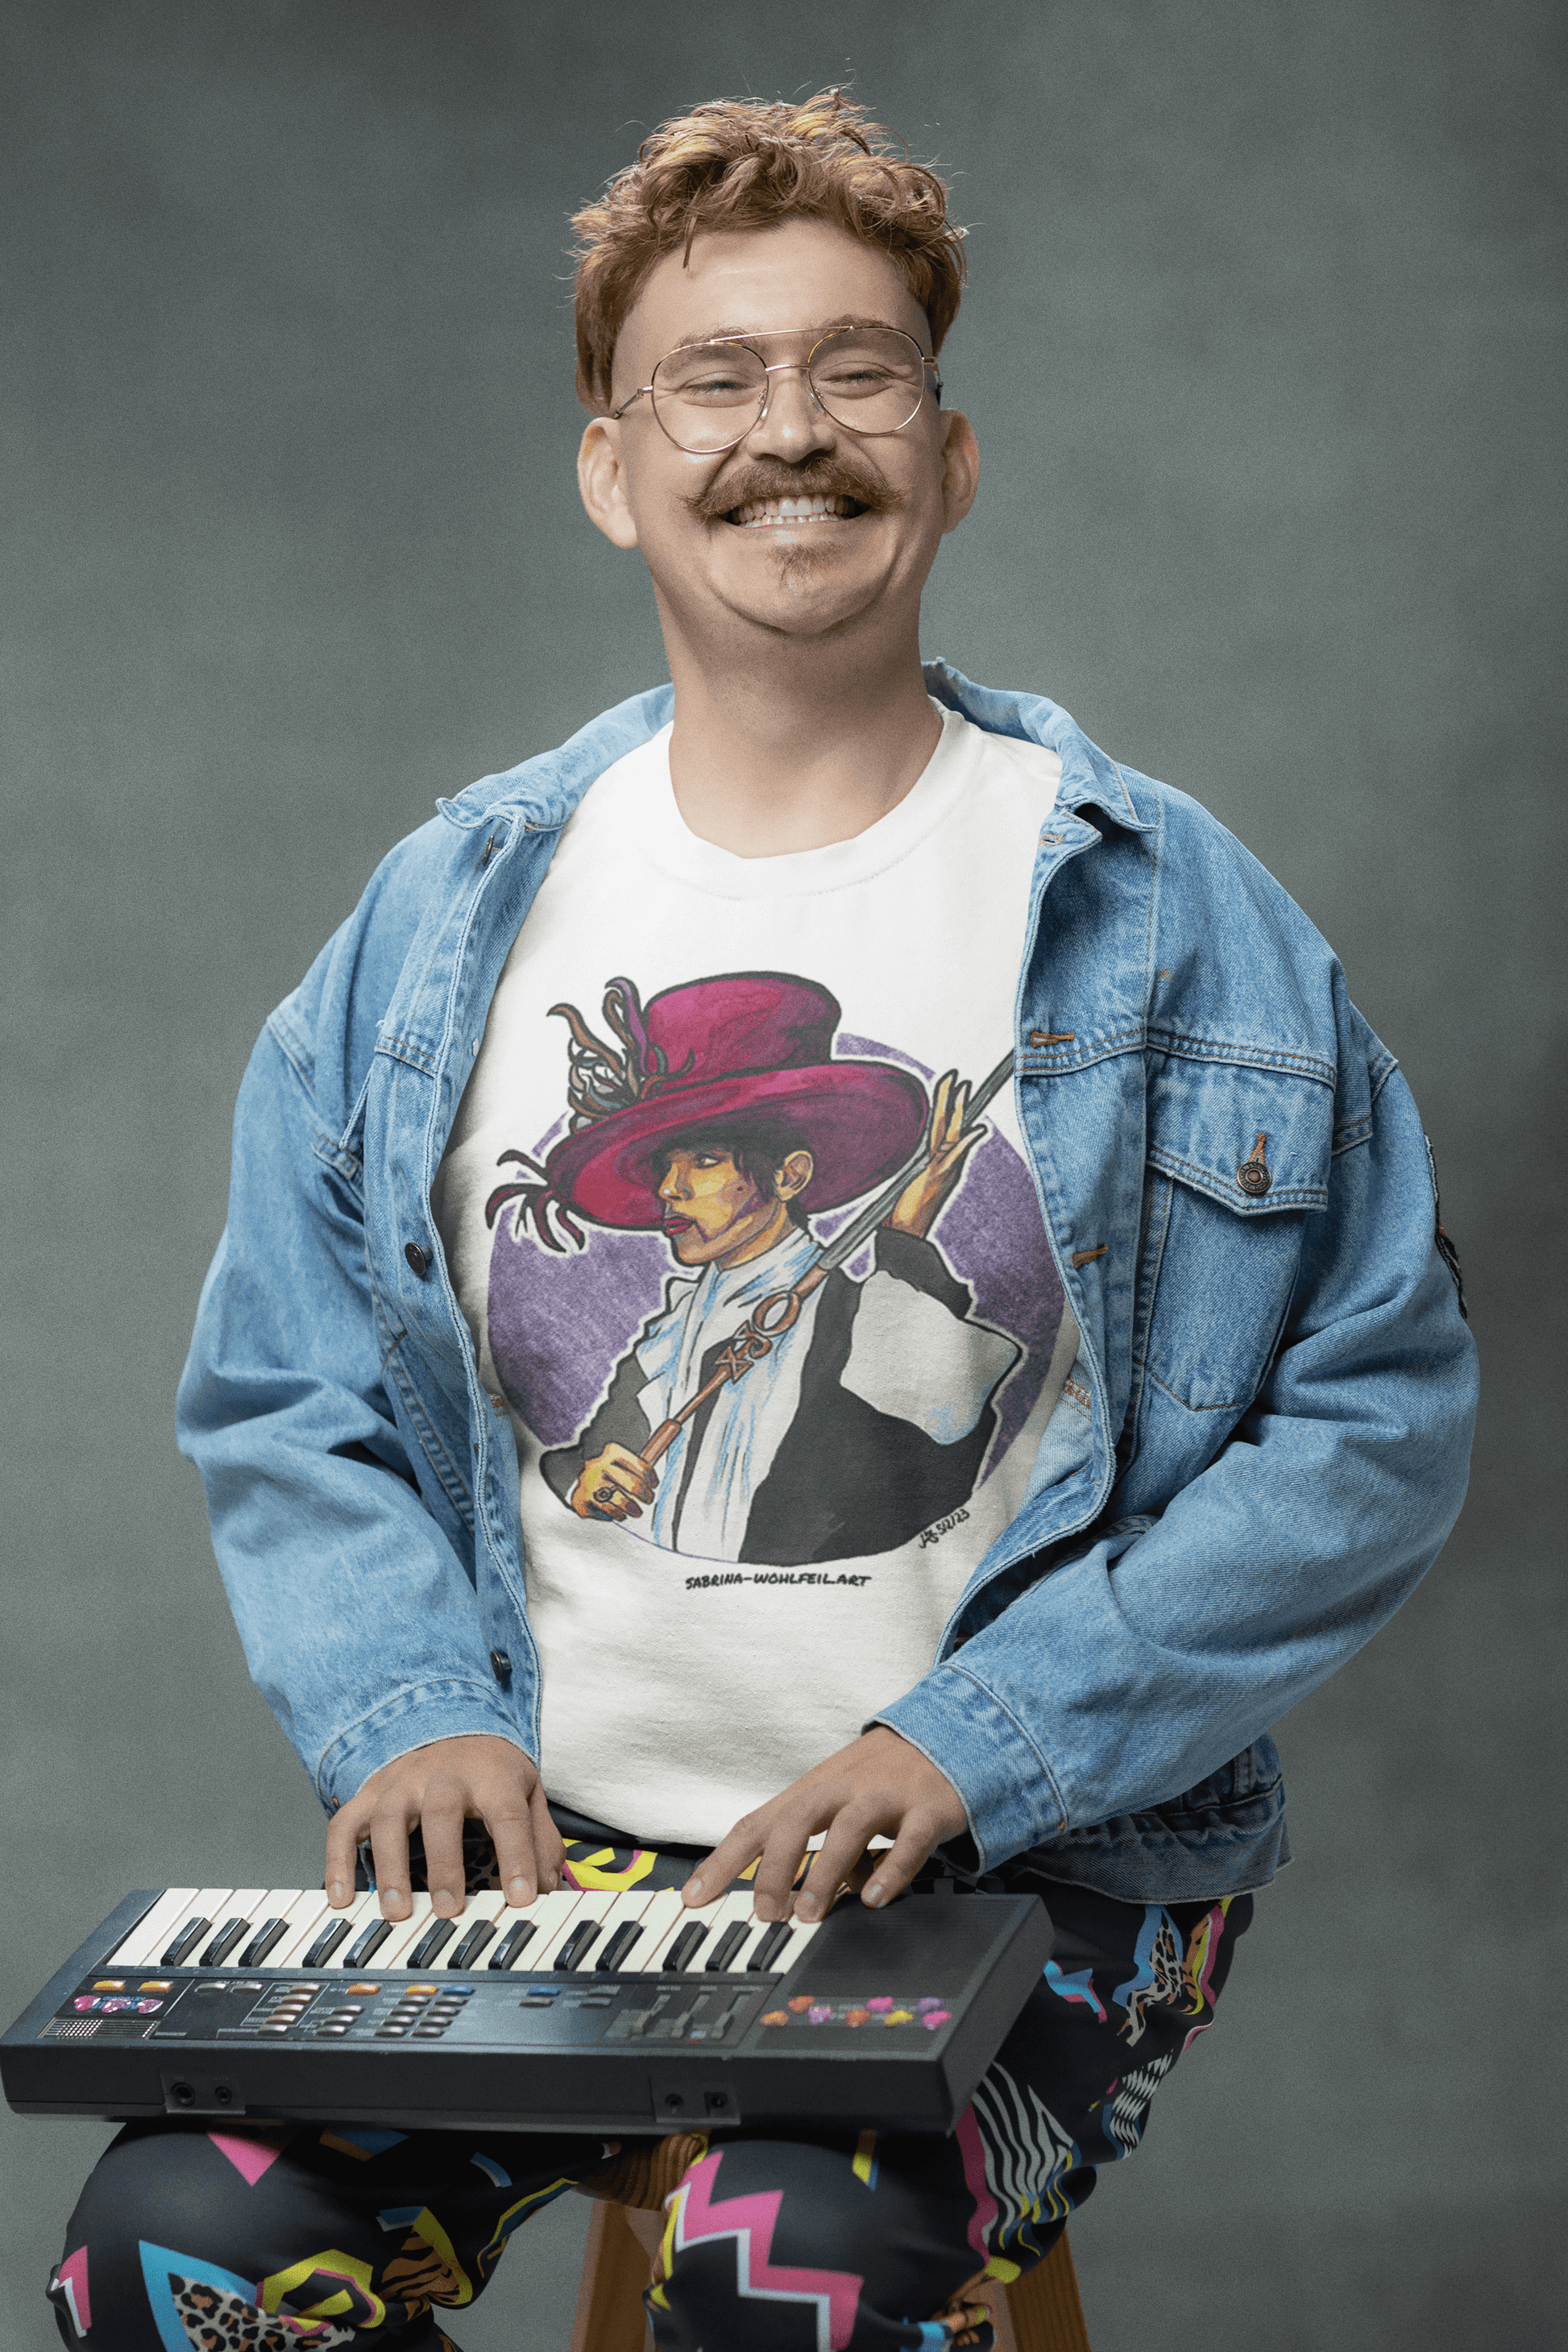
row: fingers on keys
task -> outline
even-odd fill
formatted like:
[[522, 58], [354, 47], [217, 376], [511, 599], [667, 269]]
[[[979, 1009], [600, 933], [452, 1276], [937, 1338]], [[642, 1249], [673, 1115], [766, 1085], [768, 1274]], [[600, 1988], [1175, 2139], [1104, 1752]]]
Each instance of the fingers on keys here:
[[[426, 1882], [437, 1917], [446, 1919], [457, 1918], [465, 1907], [465, 1871], [463, 1853], [463, 1828], [468, 1791], [465, 1784], [449, 1772], [434, 1772], [425, 1785], [420, 1804], [420, 1822], [424, 1848]], [[406, 1893], [408, 1869], [406, 1831], [403, 1831], [398, 1883]], [[382, 1870], [380, 1843], [373, 1825], [378, 1884], [390, 1890], [389, 1877]], [[402, 1912], [387, 1911], [387, 1916], [403, 1916]]]
[[[539, 1853], [540, 1814], [549, 1821], [539, 1783], [526, 1794], [520, 1780], [487, 1806], [484, 1820], [494, 1847], [497, 1872], [509, 1906], [524, 1907], [531, 1904], [542, 1886], [548, 1888], [554, 1879], [543, 1872]], [[531, 1800], [538, 1795], [537, 1809]]]
[[542, 1781], [536, 1775], [530, 1795], [530, 1815], [539, 1887], [543, 1892], [552, 1891], [560, 1885], [564, 1864], [564, 1844], [550, 1812]]

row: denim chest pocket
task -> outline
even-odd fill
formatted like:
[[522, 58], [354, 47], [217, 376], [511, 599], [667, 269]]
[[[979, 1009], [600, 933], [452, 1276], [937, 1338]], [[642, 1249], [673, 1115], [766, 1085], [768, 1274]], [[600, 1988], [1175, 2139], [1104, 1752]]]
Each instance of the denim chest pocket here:
[[1237, 1061], [1201, 1060], [1172, 1054], [1150, 1076], [1146, 1152], [1148, 1181], [1137, 1299], [1136, 1350], [1150, 1378], [1190, 1411], [1239, 1413], [1257, 1395], [1279, 1342], [1294, 1286], [1306, 1216], [1326, 1210], [1333, 1131], [1333, 1076]]

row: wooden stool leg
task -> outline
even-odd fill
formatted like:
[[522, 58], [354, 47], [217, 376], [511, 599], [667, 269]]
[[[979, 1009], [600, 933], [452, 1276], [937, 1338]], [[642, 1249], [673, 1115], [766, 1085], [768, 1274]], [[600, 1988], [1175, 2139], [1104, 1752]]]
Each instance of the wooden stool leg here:
[[647, 2327], [642, 2294], [649, 2281], [652, 2257], [630, 2226], [626, 2210], [611, 2201], [594, 2202], [569, 2352], [645, 2352]]
[[999, 2352], [1090, 2352], [1086, 2323], [1067, 2234], [1064, 2229], [1048, 2255], [1032, 2272], [994, 2297]]

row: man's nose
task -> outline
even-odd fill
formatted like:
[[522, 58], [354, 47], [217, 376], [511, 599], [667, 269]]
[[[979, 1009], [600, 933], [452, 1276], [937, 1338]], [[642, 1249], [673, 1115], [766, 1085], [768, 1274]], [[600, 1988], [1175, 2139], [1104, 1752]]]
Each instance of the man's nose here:
[[754, 456], [772, 455], [796, 464], [810, 454], [836, 446], [837, 427], [815, 397], [803, 362], [782, 365], [768, 373], [769, 395], [763, 415], [746, 436], [742, 446]]

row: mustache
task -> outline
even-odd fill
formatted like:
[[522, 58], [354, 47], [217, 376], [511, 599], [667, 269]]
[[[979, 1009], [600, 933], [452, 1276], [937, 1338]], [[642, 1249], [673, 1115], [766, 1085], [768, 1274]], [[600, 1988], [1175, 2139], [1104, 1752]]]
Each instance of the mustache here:
[[892, 511], [904, 502], [888, 485], [868, 472], [837, 456], [830, 459], [806, 463], [795, 467], [749, 461], [719, 478], [688, 502], [694, 516], [701, 521], [718, 521], [742, 505], [776, 497], [838, 496], [849, 499], [871, 511]]

